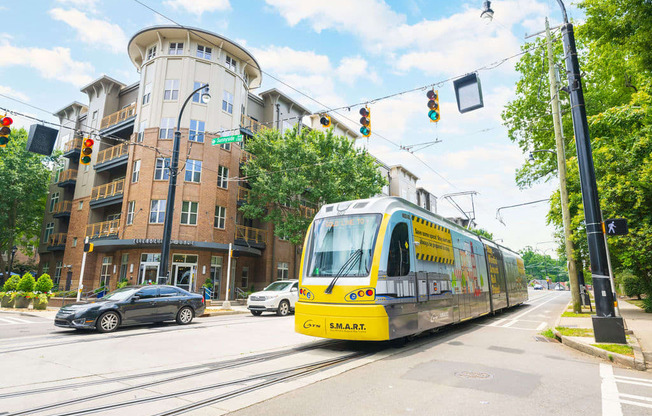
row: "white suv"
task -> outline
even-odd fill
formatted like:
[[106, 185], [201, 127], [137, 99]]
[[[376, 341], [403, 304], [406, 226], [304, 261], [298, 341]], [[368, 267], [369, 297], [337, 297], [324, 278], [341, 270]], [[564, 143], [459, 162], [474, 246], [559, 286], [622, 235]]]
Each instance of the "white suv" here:
[[298, 299], [298, 280], [282, 280], [274, 282], [261, 291], [253, 293], [247, 298], [247, 307], [254, 316], [260, 316], [264, 311], [275, 312], [280, 316], [285, 316], [294, 311], [295, 303]]

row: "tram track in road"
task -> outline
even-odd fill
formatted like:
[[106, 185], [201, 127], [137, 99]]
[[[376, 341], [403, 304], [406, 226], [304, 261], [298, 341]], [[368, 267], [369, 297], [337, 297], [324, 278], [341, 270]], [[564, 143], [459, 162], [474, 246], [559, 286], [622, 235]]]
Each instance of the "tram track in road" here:
[[[241, 385], [246, 386], [201, 400], [191, 402], [187, 405], [172, 409], [161, 414], [180, 414], [270, 386], [301, 377], [360, 358], [373, 354], [368, 351], [356, 351], [354, 352], [327, 359], [282, 369], [270, 371], [241, 378], [211, 384], [193, 388], [186, 388], [170, 393], [156, 393], [152, 396], [138, 398], [126, 400], [117, 400], [113, 403], [101, 404], [81, 409], [65, 410], [55, 415], [64, 416], [81, 415], [95, 413], [182, 397], [218, 389]], [[288, 350], [271, 354], [263, 354], [251, 359], [230, 365], [186, 375], [173, 377], [153, 382], [140, 384], [80, 398], [72, 399], [6, 414], [6, 416], [32, 415], [72, 406], [82, 403], [130, 392], [136, 390], [151, 392], [150, 387], [195, 376], [200, 376], [212, 371], [244, 366], [260, 362], [288, 356]], [[313, 349], [325, 347], [323, 345], [292, 349], [295, 354]], [[341, 343], [340, 341], [326, 343], [330, 346]], [[245, 385], [253, 382], [257, 382], [252, 385]]]

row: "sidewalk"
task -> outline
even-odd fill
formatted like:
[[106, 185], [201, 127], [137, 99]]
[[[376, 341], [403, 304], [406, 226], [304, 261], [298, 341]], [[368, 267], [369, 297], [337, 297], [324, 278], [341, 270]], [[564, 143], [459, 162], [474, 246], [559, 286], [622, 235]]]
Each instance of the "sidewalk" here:
[[592, 321], [588, 307], [583, 307], [583, 312], [587, 315], [578, 317], [569, 317], [561, 316], [553, 329], [554, 334], [563, 344], [583, 352], [629, 367], [644, 371], [646, 367], [652, 369], [652, 314], [647, 314], [640, 308], [627, 302], [623, 299], [619, 299], [620, 312], [625, 322], [628, 345], [630, 349], [624, 348], [618, 344], [606, 344], [610, 350], [600, 348], [595, 346], [596, 342], [594, 338]]

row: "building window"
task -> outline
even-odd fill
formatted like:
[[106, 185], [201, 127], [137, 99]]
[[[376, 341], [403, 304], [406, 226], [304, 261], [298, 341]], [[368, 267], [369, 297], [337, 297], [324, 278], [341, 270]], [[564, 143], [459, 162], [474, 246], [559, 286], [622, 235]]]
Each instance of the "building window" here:
[[60, 281], [63, 266], [63, 262], [59, 260], [56, 264], [54, 279], [53, 280], [54, 288], [58, 288]]
[[73, 248], [77, 246], [77, 242], [78, 238], [76, 237], [74, 237], [72, 241], [72, 245], [71, 245]]
[[200, 58], [204, 58], [205, 59], [210, 60], [212, 55], [212, 48], [210, 47], [206, 47], [202, 45], [198, 45], [197, 47], [197, 51], [196, 56]]
[[144, 90], [142, 100], [142, 105], [145, 105], [149, 103], [151, 98], [152, 85], [151, 82], [146, 84]]
[[164, 100], [176, 100], [178, 99], [179, 87], [179, 80], [165, 80]]
[[278, 262], [277, 271], [277, 280], [287, 280], [289, 276], [289, 264], [286, 262]]
[[139, 124], [139, 128], [137, 133], [136, 142], [143, 142], [144, 138], [144, 131], [147, 127], [147, 121], [143, 121]]
[[[201, 95], [209, 92], [209, 88], [204, 88], [204, 89], [197, 92], [193, 94], [192, 102], [203, 104], [206, 104], [201, 101]], [[206, 83], [198, 82], [194, 82], [193, 90], [196, 90], [202, 86], [206, 85]]]
[[135, 201], [129, 201], [128, 204], [127, 216], [126, 221], [126, 225], [132, 225], [133, 223], [134, 218], [135, 214]]
[[53, 183], [58, 183], [59, 181], [60, 176], [63, 171], [64, 171], [64, 167], [62, 166], [61, 166], [57, 168], [54, 175], [54, 179]]
[[183, 200], [182, 207], [181, 220], [181, 224], [190, 225], [197, 225], [197, 220], [198, 202], [184, 201]]
[[99, 110], [97, 110], [93, 112], [92, 115], [92, 120], [96, 120], [97, 119], [98, 111]]
[[178, 43], [171, 42], [170, 44], [169, 51], [169, 55], [181, 55], [183, 52], [183, 42], [176, 42]]
[[228, 151], [232, 150], [231, 149], [231, 143], [220, 144], [221, 149]]
[[132, 183], [137, 183], [139, 179], [139, 174], [141, 162], [140, 160], [137, 160], [133, 162], [132, 181]]
[[129, 258], [129, 254], [128, 253], [124, 253], [121, 258], [120, 279], [121, 280], [126, 280], [127, 278], [127, 271]]
[[42, 273], [40, 274], [49, 274], [49, 262], [45, 262], [43, 265], [42, 269]]
[[189, 140], [192, 141], [202, 143], [204, 142], [205, 125], [204, 121], [195, 120], [191, 120], [190, 125]]
[[46, 224], [44, 238], [44, 242], [48, 242], [50, 235], [52, 235], [54, 230], [54, 222], [51, 222]]
[[170, 158], [157, 158], [156, 161], [155, 173], [154, 180], [169, 180], [169, 172]]
[[219, 206], [215, 206], [215, 210], [214, 227], [220, 229], [225, 229], [226, 209], [225, 207]]
[[202, 161], [189, 159], [186, 164], [185, 171], [185, 181], [199, 183], [201, 179]]
[[78, 210], [82, 210], [83, 208], [83, 202], [85, 201], [80, 201], [78, 206]]
[[248, 276], [249, 268], [248, 266], [244, 266], [242, 267], [241, 282], [241, 287], [246, 288], [248, 285]]
[[228, 179], [229, 169], [226, 167], [220, 165], [218, 168], [218, 171], [217, 186], [226, 189], [228, 188]]
[[245, 85], [248, 86], [249, 82], [249, 78], [247, 73], [245, 70], [243, 73], [243, 77]]
[[222, 110], [228, 112], [226, 113], [232, 114], [233, 112], [233, 94], [225, 90], [224, 90], [222, 106]]
[[157, 49], [156, 45], [149, 48], [147, 54], [147, 60], [149, 60], [155, 57], [156, 55], [156, 49]]
[[108, 257], [103, 257], [101, 270], [100, 281], [100, 286], [108, 286], [110, 282], [111, 269], [112, 261], [112, 257], [110, 256], [106, 256]]
[[50, 202], [50, 213], [54, 212], [55, 206], [59, 201], [59, 196], [60, 196], [59, 192], [57, 192], [52, 194]]
[[162, 118], [161, 121], [159, 135], [159, 139], [172, 139], [174, 134], [174, 118]]
[[237, 68], [237, 62], [235, 59], [228, 55], [226, 55], [226, 65], [231, 71], [236, 72]]
[[151, 205], [149, 223], [160, 224], [164, 223], [165, 212], [166, 208], [166, 200], [151, 200]]

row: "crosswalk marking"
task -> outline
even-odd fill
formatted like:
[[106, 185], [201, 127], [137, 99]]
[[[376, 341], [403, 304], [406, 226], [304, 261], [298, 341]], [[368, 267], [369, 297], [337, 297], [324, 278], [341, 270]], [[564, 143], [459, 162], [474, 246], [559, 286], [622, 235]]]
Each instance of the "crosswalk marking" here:
[[617, 386], [613, 371], [613, 367], [604, 363], [600, 363], [600, 375], [602, 378], [601, 388], [602, 398], [602, 416], [621, 416], [623, 415]]
[[628, 394], [623, 393], [619, 393], [620, 397], [622, 397], [634, 399], [639, 400], [652, 402], [652, 398], [650, 397], [641, 396]]
[[16, 325], [27, 324], [35, 324], [52, 323], [48, 320], [44, 320], [32, 321], [19, 318], [15, 317], [8, 317], [4, 316], [6, 317], [0, 317], [0, 326]]
[[619, 401], [623, 404], [626, 404], [633, 405], [641, 407], [652, 408], [652, 406], [651, 404], [635, 402], [627, 400], [623, 400]]
[[648, 379], [631, 377], [617, 375], [615, 376], [616, 380], [616, 381], [623, 380], [628, 380], [639, 381], [648, 383], [652, 384], [652, 379]]
[[547, 325], [546, 322], [541, 322], [537, 328], [536, 330], [539, 331], [543, 330]]

